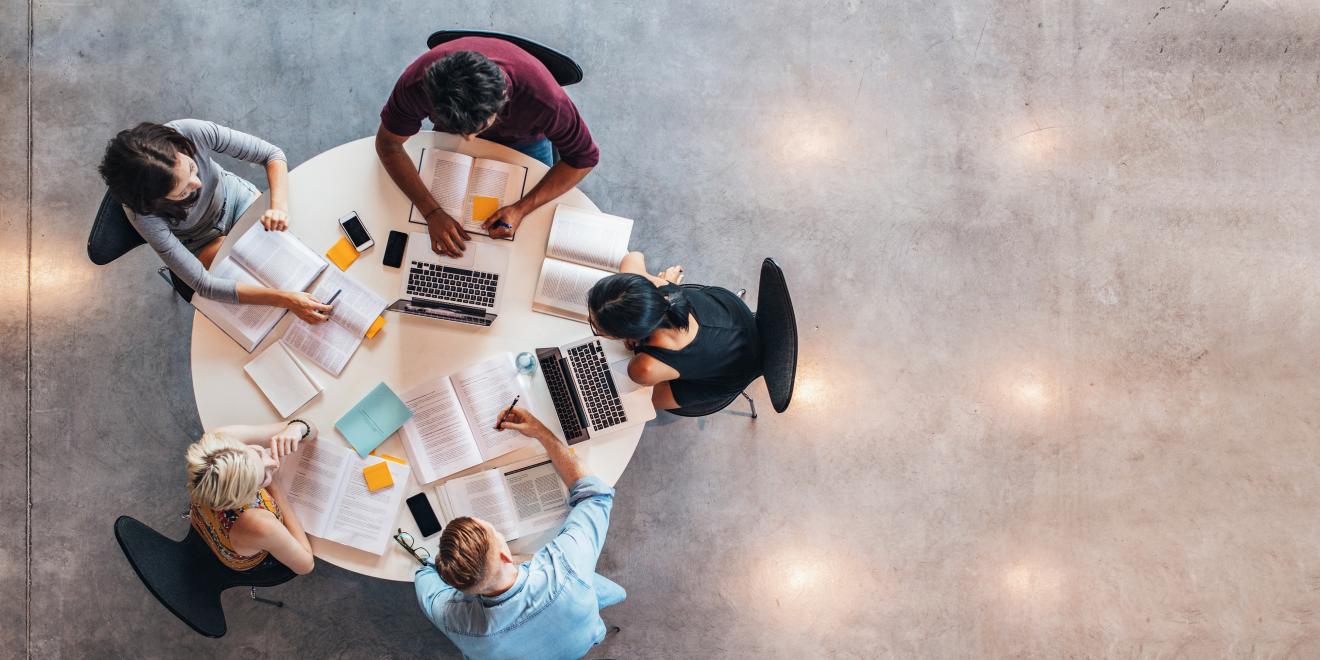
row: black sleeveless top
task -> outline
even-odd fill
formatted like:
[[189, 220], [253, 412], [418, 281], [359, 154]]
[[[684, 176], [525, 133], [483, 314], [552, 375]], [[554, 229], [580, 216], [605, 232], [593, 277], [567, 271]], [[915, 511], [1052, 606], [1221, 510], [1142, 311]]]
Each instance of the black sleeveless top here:
[[679, 351], [642, 344], [636, 352], [648, 354], [679, 372], [679, 379], [669, 382], [676, 402], [682, 407], [719, 402], [735, 395], [761, 374], [761, 348], [754, 316], [746, 304], [731, 291], [715, 286], [686, 285], [678, 286], [670, 284], [659, 288], [665, 295], [680, 289], [699, 325], [694, 341]]

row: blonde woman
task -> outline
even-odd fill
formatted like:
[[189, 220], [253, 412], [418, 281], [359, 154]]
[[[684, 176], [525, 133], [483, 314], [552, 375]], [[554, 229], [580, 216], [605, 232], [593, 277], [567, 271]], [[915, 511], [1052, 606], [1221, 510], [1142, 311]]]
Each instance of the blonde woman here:
[[315, 440], [318, 431], [311, 423], [301, 420], [275, 424], [225, 427], [206, 433], [187, 449], [188, 483], [192, 504], [190, 512], [191, 524], [225, 566], [240, 571], [253, 569], [273, 558], [299, 575], [310, 573], [315, 565], [309, 540], [297, 516], [273, 481], [274, 474], [284, 458], [298, 449], [301, 442]]

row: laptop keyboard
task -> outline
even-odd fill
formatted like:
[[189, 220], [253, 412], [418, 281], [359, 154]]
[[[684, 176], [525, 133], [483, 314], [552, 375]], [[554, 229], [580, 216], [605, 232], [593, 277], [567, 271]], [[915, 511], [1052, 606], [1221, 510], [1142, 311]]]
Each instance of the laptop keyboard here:
[[597, 431], [626, 421], [622, 403], [612, 379], [611, 373], [600, 342], [595, 341], [568, 349], [568, 355], [577, 378], [580, 396], [588, 414], [592, 429]]
[[408, 295], [434, 299], [471, 307], [490, 308], [494, 306], [495, 296], [499, 278], [498, 274], [474, 271], [421, 261], [411, 261], [406, 290]]
[[571, 440], [579, 437], [583, 431], [578, 416], [574, 413], [575, 407], [571, 399], [571, 393], [554, 356], [546, 356], [539, 360], [541, 372], [544, 376], [553, 401], [556, 412], [566, 439]]

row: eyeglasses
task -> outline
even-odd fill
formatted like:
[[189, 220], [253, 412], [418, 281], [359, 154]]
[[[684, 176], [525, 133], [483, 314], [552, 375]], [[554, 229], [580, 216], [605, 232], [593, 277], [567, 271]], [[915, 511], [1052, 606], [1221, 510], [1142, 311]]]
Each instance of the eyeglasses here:
[[599, 330], [595, 324], [594, 320], [588, 315], [588, 323], [591, 330], [594, 336], [599, 337], [605, 336]]
[[427, 565], [431, 557], [427, 549], [418, 545], [411, 535], [399, 529], [392, 538], [397, 542], [408, 552], [422, 564]]

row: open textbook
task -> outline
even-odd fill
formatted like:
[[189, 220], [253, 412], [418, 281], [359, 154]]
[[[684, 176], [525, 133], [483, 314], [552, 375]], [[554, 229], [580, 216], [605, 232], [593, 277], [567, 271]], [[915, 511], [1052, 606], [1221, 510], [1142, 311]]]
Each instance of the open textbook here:
[[435, 489], [444, 523], [462, 516], [478, 517], [488, 522], [509, 540], [539, 533], [562, 525], [570, 510], [568, 503], [568, 490], [548, 459], [542, 456], [507, 466], [482, 471], [476, 474], [450, 480]]
[[[451, 152], [435, 148], [423, 148], [418, 167], [419, 175], [426, 184], [433, 198], [444, 212], [461, 223], [467, 232], [490, 235], [482, 226], [482, 222], [472, 218], [474, 195], [499, 199], [499, 208], [521, 199], [525, 191], [527, 167]], [[427, 224], [414, 205], [410, 210], [409, 221], [416, 224]]]
[[383, 298], [358, 283], [346, 274], [336, 269], [329, 269], [311, 294], [319, 301], [329, 300], [337, 291], [341, 292], [335, 300], [328, 321], [312, 324], [296, 318], [281, 340], [327, 371], [338, 376], [361, 343], [366, 332], [389, 303]]
[[[267, 231], [255, 224], [235, 242], [230, 254], [210, 269], [212, 275], [246, 284], [290, 291], [303, 291], [327, 267], [326, 261], [287, 231]], [[287, 310], [281, 307], [223, 303], [195, 295], [193, 302], [195, 308], [249, 352], [259, 345], [280, 320]]]
[[556, 208], [552, 226], [547, 243], [547, 253], [534, 294], [533, 310], [584, 322], [588, 319], [587, 296], [590, 289], [597, 281], [618, 271], [621, 261], [627, 253], [633, 223], [631, 219], [576, 208], [560, 204]]
[[426, 484], [522, 447], [530, 446], [535, 442], [510, 429], [495, 430], [496, 422], [517, 396], [526, 403], [528, 395], [521, 382], [511, 353], [502, 353], [449, 376], [422, 383], [401, 393], [400, 397], [414, 415], [402, 427], [401, 437], [411, 465], [415, 467], [419, 483]]
[[[363, 460], [352, 450], [327, 437], [303, 445], [289, 458], [276, 475], [277, 482], [309, 534], [378, 555], [384, 551], [392, 531], [410, 472], [408, 465], [371, 456]], [[378, 462], [385, 462], [396, 485], [372, 493], [368, 489], [362, 469]]]

